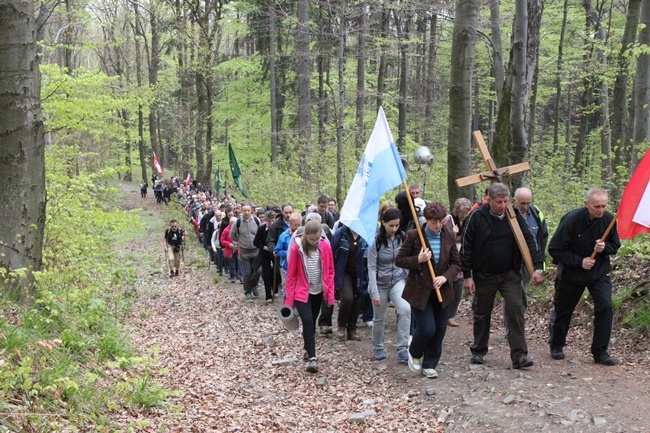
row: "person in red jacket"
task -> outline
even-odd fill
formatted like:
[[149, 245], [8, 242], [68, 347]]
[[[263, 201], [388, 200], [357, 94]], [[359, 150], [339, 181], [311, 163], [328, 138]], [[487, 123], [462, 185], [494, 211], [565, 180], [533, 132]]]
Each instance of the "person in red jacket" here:
[[302, 322], [305, 354], [304, 359], [309, 361], [307, 371], [313, 373], [318, 372], [315, 343], [316, 322], [323, 300], [330, 306], [334, 306], [334, 265], [332, 251], [330, 245], [322, 235], [322, 227], [317, 221], [309, 221], [305, 226], [304, 232], [296, 237], [289, 256], [287, 274], [285, 302], [286, 305], [297, 310]]

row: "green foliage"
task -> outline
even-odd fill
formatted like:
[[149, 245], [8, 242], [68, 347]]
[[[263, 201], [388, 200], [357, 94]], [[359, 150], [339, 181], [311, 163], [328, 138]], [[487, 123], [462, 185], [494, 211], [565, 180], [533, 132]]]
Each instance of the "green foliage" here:
[[[110, 184], [115, 175], [115, 170], [108, 169], [90, 174], [71, 175], [70, 149], [54, 146], [47, 155], [48, 206], [43, 271], [37, 275], [37, 297], [32, 307], [25, 307], [10, 299], [0, 297], [0, 401], [10, 401], [14, 406], [11, 422], [39, 429], [48, 427], [54, 419], [72, 429], [93, 426], [100, 430], [106, 428], [106, 415], [111, 409], [125, 405], [150, 407], [160, 405], [169, 394], [152, 377], [152, 364], [148, 358], [136, 358], [128, 336], [117, 321], [127, 313], [134, 292], [121, 289], [120, 285], [134, 281], [134, 271], [117, 258], [112, 248], [115, 244], [133, 236], [141, 229], [138, 214], [116, 210], [116, 205], [120, 197], [116, 188]], [[113, 374], [111, 369], [130, 370], [129, 374]], [[34, 414], [27, 407], [41, 407]]]

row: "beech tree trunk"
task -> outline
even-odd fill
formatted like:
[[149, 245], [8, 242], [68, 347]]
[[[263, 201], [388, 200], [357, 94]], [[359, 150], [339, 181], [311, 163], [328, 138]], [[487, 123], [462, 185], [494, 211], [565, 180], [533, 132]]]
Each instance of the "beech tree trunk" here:
[[309, 0], [298, 0], [298, 22], [297, 45], [298, 66], [297, 71], [298, 90], [299, 94], [298, 107], [299, 134], [300, 146], [299, 152], [300, 168], [300, 173], [304, 180], [311, 180], [311, 172], [308, 168], [308, 164], [311, 152], [311, 113], [310, 90], [310, 72], [311, 68], [310, 61], [308, 8], [309, 8]]
[[400, 62], [399, 94], [398, 105], [398, 136], [397, 147], [400, 154], [405, 152], [407, 130], [406, 125], [407, 103], [408, 96], [409, 76], [410, 71], [409, 64], [410, 42], [412, 19], [411, 11], [405, 11], [405, 16], [403, 19], [398, 12], [394, 12], [399, 42], [400, 53], [401, 57]]
[[[376, 113], [383, 104], [383, 100], [387, 63], [386, 44], [385, 42], [380, 44], [380, 58], [378, 70], [376, 108]], [[384, 41], [387, 39], [390, 19], [390, 9], [386, 6], [382, 4], [381, 19], [381, 40]]]
[[454, 203], [457, 198], [463, 197], [474, 198], [473, 187], [458, 188], [455, 183], [455, 179], [469, 175], [471, 167], [470, 151], [471, 147], [471, 132], [472, 82], [478, 13], [478, 0], [458, 0], [456, 7], [452, 47], [449, 99], [450, 103], [450, 116], [448, 134], [448, 185], [449, 203]]
[[44, 131], [40, 99], [40, 79], [33, 0], [0, 2], [0, 104], [0, 170], [3, 180], [3, 186], [0, 190], [0, 276], [0, 287], [6, 295], [17, 294], [22, 302], [31, 304], [35, 297], [34, 278], [33, 273], [41, 270], [46, 206]]
[[[562, 94], [562, 80], [563, 58], [564, 41], [566, 29], [568, 9], [568, 0], [564, 0], [563, 16], [560, 34], [560, 39], [558, 49], [558, 57], [556, 65], [555, 87], [556, 91], [554, 103], [554, 114], [553, 151], [555, 154], [558, 150], [559, 146], [559, 127], [561, 122], [560, 109], [560, 105]], [[569, 116], [568, 111], [566, 116]]]
[[[631, 167], [631, 173], [635, 169], [639, 162], [637, 152], [638, 151], [646, 148], [650, 137], [650, 103], [650, 54], [646, 51], [638, 57], [635, 78], [635, 100], [634, 130], [633, 141], [634, 147], [632, 152]], [[642, 28], [639, 33], [639, 44], [646, 47], [650, 46], [650, 0], [643, 0], [641, 11], [640, 21]]]
[[618, 167], [628, 167], [631, 153], [627, 145], [626, 127], [628, 122], [628, 104], [629, 60], [629, 50], [636, 39], [642, 0], [629, 0], [625, 28], [620, 47], [617, 60], [617, 72], [613, 90], [610, 123], [613, 151], [613, 186], [610, 193], [616, 201], [622, 193], [622, 176], [618, 175]]
[[499, 0], [490, 0], [490, 21], [493, 50], [493, 61], [495, 84], [495, 90], [497, 97], [497, 104], [500, 105], [503, 97], [503, 89], [505, 72], [504, 67], [502, 44], [500, 25], [500, 12], [499, 8], [500, 2]]
[[276, 53], [275, 46], [276, 40], [275, 31], [275, 0], [269, 0], [269, 70], [270, 92], [270, 107], [271, 129], [271, 162], [276, 163], [278, 159], [278, 133], [276, 109], [277, 105], [276, 92], [277, 92], [276, 79]]
[[355, 147], [359, 158], [365, 143], [364, 123], [365, 107], [365, 74], [366, 46], [365, 42], [366, 34], [368, 7], [365, 3], [361, 3], [360, 7], [358, 36], [357, 59], [356, 116], [356, 134]]
[[345, 198], [343, 189], [345, 184], [344, 173], [344, 158], [343, 133], [345, 114], [345, 58], [345, 50], [346, 42], [344, 21], [346, 14], [346, 0], [340, 0], [341, 19], [339, 39], [338, 62], [339, 96], [339, 107], [337, 119], [337, 164], [336, 175], [337, 179], [336, 190], [336, 198], [338, 203], [343, 203]]
[[426, 87], [425, 110], [423, 129], [424, 133], [423, 144], [430, 147], [432, 143], [432, 128], [434, 120], [433, 107], [435, 92], [435, 68], [436, 50], [437, 28], [437, 15], [434, 11], [431, 16], [430, 27], [430, 38], [429, 42], [427, 66], [426, 79]]

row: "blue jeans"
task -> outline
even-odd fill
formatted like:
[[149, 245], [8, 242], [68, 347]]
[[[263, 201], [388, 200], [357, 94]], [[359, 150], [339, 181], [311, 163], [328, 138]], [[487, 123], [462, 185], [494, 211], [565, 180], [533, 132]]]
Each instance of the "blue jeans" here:
[[416, 327], [409, 350], [412, 357], [417, 358], [423, 358], [422, 363], [422, 368], [436, 368], [442, 353], [442, 343], [446, 333], [448, 316], [449, 310], [449, 306], [443, 308], [441, 303], [437, 299], [436, 290], [432, 290], [424, 310], [411, 309], [412, 314], [415, 319]]
[[396, 344], [398, 352], [408, 348], [408, 342], [411, 319], [411, 308], [408, 302], [401, 297], [405, 284], [405, 280], [400, 280], [394, 286], [385, 288], [378, 287], [378, 291], [381, 303], [379, 307], [373, 304], [374, 315], [373, 319], [372, 340], [373, 349], [384, 349], [384, 335], [388, 304], [389, 300], [393, 302], [397, 315], [397, 340]]
[[225, 261], [226, 259], [223, 253], [223, 249], [219, 248], [218, 248], [216, 252], [217, 264], [217, 270], [220, 275], [222, 274], [225, 267]]

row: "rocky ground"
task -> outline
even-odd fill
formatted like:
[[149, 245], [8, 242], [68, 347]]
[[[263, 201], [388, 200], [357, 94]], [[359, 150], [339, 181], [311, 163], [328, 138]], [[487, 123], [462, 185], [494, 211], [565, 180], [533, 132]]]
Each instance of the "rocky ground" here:
[[[241, 284], [217, 278], [215, 267], [210, 268], [204, 252], [190, 235], [181, 277], [168, 278], [161, 249], [162, 230], [122, 246], [133, 257], [155, 257], [140, 264], [136, 288], [138, 295], [129, 325], [135, 344], [144, 355], [156, 347], [155, 366], [169, 370], [155, 377], [177, 392], [164, 407], [139, 411], [125, 410], [112, 414], [113, 421], [123, 426], [137, 425], [137, 431], [285, 431], [292, 432], [351, 431], [378, 432], [401, 431], [497, 432], [516, 431], [586, 431], [619, 432], [650, 431], [648, 352], [644, 337], [624, 329], [614, 332], [611, 354], [622, 361], [617, 367], [594, 365], [589, 354], [590, 328], [589, 317], [579, 318], [581, 325], [571, 331], [566, 360], [554, 361], [549, 356], [546, 341], [547, 306], [542, 301], [531, 306], [527, 319], [528, 350], [536, 365], [527, 370], [512, 370], [497, 304], [494, 316], [490, 351], [483, 366], [469, 364], [472, 333], [469, 301], [463, 300], [459, 315], [460, 327], [448, 329], [438, 379], [428, 379], [411, 372], [405, 364], [397, 364], [394, 348], [396, 334], [395, 317], [391, 313], [386, 336], [389, 358], [378, 363], [371, 357], [370, 328], [360, 327], [362, 341], [339, 341], [318, 335], [317, 339], [320, 373], [312, 374], [305, 372], [300, 331], [286, 331], [276, 316], [280, 301], [267, 305], [262, 297], [246, 303]], [[126, 206], [157, 214], [160, 209], [153, 198], [141, 200], [135, 186], [128, 186]]]

